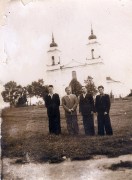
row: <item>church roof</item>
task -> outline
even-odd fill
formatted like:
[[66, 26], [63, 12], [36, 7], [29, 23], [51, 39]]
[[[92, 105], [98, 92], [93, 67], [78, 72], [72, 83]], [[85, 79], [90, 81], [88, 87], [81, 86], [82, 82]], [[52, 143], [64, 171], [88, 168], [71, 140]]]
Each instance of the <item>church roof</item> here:
[[107, 82], [109, 83], [113, 83], [113, 82], [117, 83], [121, 83], [121, 82], [113, 79], [109, 76], [107, 77], [106, 78]]
[[46, 52], [52, 52], [57, 51], [61, 52], [59, 49], [55, 48], [56, 49], [51, 49]]
[[50, 47], [57, 47], [58, 46], [56, 42], [55, 44], [53, 33], [52, 34], [52, 44], [51, 42]]
[[88, 61], [87, 63], [85, 62], [80, 62], [73, 59], [68, 63], [66, 64], [61, 67], [63, 69], [76, 67], [83, 66], [92, 65], [100, 63], [104, 63], [101, 61], [96, 60], [98, 61], [95, 60], [95, 62], [93, 61]]
[[84, 67], [92, 65], [92, 66], [98, 64], [104, 64], [101, 58], [100, 60], [96, 59], [98, 60], [94, 59], [94, 62], [92, 59], [90, 62], [90, 60], [86, 62], [80, 62], [73, 59], [69, 62], [69, 63], [61, 65], [62, 66], [58, 66], [53, 69], [47, 71], [56, 71], [57, 69], [57, 71], [61, 69], [61, 70], [66, 69], [80, 67]]
[[68, 63], [63, 65], [62, 68], [62, 69], [75, 67], [82, 66], [85, 64], [80, 62], [79, 62], [73, 59]]

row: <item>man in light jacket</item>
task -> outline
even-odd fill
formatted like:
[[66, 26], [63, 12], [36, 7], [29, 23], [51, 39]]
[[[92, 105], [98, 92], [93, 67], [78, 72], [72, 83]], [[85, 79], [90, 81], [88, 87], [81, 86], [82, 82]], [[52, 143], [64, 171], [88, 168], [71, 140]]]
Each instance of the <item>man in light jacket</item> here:
[[69, 133], [69, 134], [73, 135], [78, 134], [79, 131], [77, 119], [77, 111], [76, 111], [78, 103], [78, 100], [76, 96], [77, 95], [71, 94], [71, 88], [69, 87], [67, 87], [65, 88], [66, 94], [62, 99], [62, 105], [65, 111], [66, 120], [67, 124], [67, 129]]

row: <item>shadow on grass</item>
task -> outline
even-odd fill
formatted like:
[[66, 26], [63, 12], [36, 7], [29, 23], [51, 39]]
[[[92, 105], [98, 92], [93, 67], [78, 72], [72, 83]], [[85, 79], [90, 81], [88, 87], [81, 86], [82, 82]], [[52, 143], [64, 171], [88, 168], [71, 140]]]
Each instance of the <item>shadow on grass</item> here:
[[132, 169], [132, 161], [124, 161], [126, 162], [121, 161], [121, 162], [116, 164], [112, 164], [108, 169], [115, 171], [121, 168]]

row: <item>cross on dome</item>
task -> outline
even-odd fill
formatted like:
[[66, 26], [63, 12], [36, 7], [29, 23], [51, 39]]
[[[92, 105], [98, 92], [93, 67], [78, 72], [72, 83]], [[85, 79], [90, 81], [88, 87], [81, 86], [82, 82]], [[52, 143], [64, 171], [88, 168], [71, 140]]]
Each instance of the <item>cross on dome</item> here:
[[52, 44], [51, 42], [50, 47], [57, 47], [58, 46], [56, 42], [55, 44], [53, 32], [52, 34]]

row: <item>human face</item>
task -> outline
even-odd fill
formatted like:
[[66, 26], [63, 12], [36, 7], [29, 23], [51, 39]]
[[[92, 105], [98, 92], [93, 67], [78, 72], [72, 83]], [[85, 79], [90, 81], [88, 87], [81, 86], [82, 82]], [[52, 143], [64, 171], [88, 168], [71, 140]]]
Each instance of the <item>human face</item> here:
[[66, 90], [67, 95], [70, 95], [71, 94], [71, 90], [72, 89], [68, 88]]
[[82, 87], [82, 92], [83, 94], [87, 93], [87, 91], [86, 87]]
[[104, 94], [104, 89], [103, 88], [99, 88], [98, 90], [100, 94]]
[[53, 87], [49, 87], [48, 90], [50, 94], [53, 94]]

